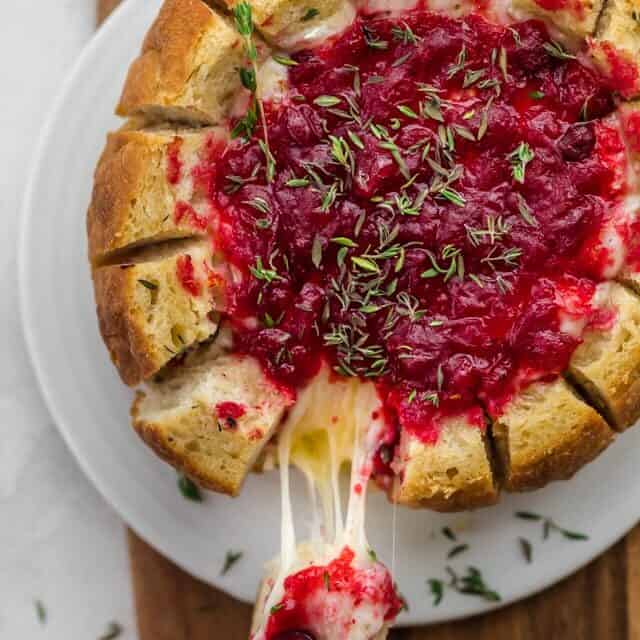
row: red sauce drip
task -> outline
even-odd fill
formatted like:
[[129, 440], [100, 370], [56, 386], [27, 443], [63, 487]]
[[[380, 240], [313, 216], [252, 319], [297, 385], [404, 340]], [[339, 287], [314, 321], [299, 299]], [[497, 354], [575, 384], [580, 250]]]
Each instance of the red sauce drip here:
[[209, 221], [204, 217], [200, 216], [190, 204], [184, 201], [178, 201], [175, 206], [174, 215], [174, 219], [177, 225], [184, 222], [192, 227], [200, 230], [204, 230], [208, 227]]
[[[277, 167], [274, 183], [266, 183], [264, 157], [257, 140], [233, 142], [218, 160], [213, 204], [221, 214], [215, 240], [230, 261], [247, 277], [227, 290], [230, 316], [259, 318], [257, 329], [238, 323], [234, 331], [237, 350], [257, 356], [271, 378], [294, 389], [306, 383], [326, 360], [338, 371], [377, 381], [390, 422], [409, 429], [428, 443], [436, 440], [440, 418], [464, 412], [481, 427], [479, 401], [498, 410], [527, 380], [554, 378], [565, 369], [579, 339], [561, 331], [562, 295], [567, 286], [583, 293], [585, 309], [608, 258], [593, 248], [620, 194], [613, 153], [604, 152], [620, 143], [616, 132], [600, 122], [614, 109], [611, 93], [601, 78], [575, 60], [558, 60], [543, 47], [551, 39], [542, 22], [529, 21], [512, 25], [517, 35], [476, 15], [456, 20], [416, 8], [397, 19], [360, 15], [341, 36], [321, 47], [294, 54], [297, 65], [289, 68], [290, 92], [282, 103], [266, 103], [270, 145]], [[447, 197], [432, 190], [416, 205], [444, 165], [447, 175], [456, 163], [463, 169]], [[521, 182], [515, 178], [513, 154], [525, 143], [534, 155]], [[329, 141], [329, 135], [348, 146], [349, 155], [340, 159]], [[499, 62], [501, 48], [506, 52], [506, 80]], [[386, 48], [372, 48], [367, 42], [386, 42]], [[385, 134], [368, 126], [371, 122], [385, 127]], [[388, 465], [379, 457], [373, 464], [381, 469]], [[580, 121], [587, 103], [589, 123]], [[226, 176], [242, 179], [231, 184]]]
[[217, 404], [215, 408], [218, 420], [223, 422], [228, 428], [235, 428], [237, 425], [237, 420], [247, 413], [245, 406], [231, 401], [226, 401]]
[[[339, 557], [325, 566], [312, 566], [286, 578], [284, 584], [284, 597], [274, 608], [267, 624], [265, 636], [267, 640], [274, 638], [280, 633], [290, 630], [308, 631], [314, 633], [327, 630], [319, 630], [311, 628], [315, 620], [327, 612], [322, 608], [323, 602], [314, 603], [313, 594], [327, 592], [343, 594], [351, 599], [353, 610], [364, 603], [381, 606], [384, 621], [395, 620], [402, 607], [402, 602], [395, 591], [390, 573], [379, 564], [373, 565], [367, 569], [356, 569], [353, 565], [355, 554], [349, 547], [345, 547]], [[333, 637], [336, 633], [349, 630], [332, 629]]]
[[177, 276], [184, 289], [191, 295], [195, 297], [200, 296], [202, 289], [200, 281], [196, 277], [193, 262], [190, 255], [180, 255], [177, 260]]
[[180, 151], [184, 140], [176, 135], [168, 147], [167, 154], [167, 165], [166, 172], [167, 180], [170, 184], [175, 185], [180, 181], [183, 164], [180, 157]]

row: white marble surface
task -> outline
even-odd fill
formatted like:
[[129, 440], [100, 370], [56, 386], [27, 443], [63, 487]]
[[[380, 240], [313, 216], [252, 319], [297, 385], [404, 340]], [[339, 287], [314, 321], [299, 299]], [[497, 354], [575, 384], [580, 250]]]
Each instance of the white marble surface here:
[[[0, 636], [3, 640], [60, 639], [99, 639], [112, 619], [124, 626], [123, 640], [136, 638], [123, 525], [82, 474], [55, 429], [41, 399], [27, 358], [18, 311], [16, 275], [16, 239], [25, 181], [43, 118], [63, 79], [94, 30], [95, 0], [3, 0], [3, 19], [0, 25], [0, 84], [3, 88], [0, 104], [0, 209], [3, 225], [0, 237], [0, 320], [3, 336], [0, 364]], [[33, 601], [41, 599], [47, 610], [46, 624], [40, 623]], [[49, 215], [56, 215], [56, 203], [49, 203]]]

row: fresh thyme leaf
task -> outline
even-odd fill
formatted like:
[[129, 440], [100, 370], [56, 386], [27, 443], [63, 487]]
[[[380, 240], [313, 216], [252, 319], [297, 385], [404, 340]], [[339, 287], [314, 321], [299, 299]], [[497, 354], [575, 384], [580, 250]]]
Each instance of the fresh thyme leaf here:
[[263, 198], [256, 196], [252, 200], [244, 201], [244, 204], [247, 204], [258, 211], [265, 214], [270, 212], [270, 207], [268, 202]]
[[270, 227], [272, 223], [271, 222], [268, 218], [264, 218], [260, 219], [255, 220], [255, 226], [260, 229], [266, 229]]
[[289, 180], [285, 183], [287, 187], [297, 188], [304, 187], [308, 186], [310, 183], [309, 179], [305, 178], [294, 178]]
[[183, 497], [194, 502], [202, 502], [203, 498], [199, 487], [189, 478], [183, 474], [178, 477], [178, 487]]
[[283, 609], [285, 605], [283, 603], [279, 603], [271, 607], [270, 614], [272, 615]]
[[454, 189], [450, 187], [446, 187], [439, 191], [439, 195], [445, 198], [457, 206], [461, 207], [465, 206], [466, 202], [465, 198], [458, 192]]
[[518, 207], [520, 216], [524, 219], [526, 223], [533, 227], [538, 227], [538, 222], [534, 217], [531, 209], [522, 195], [518, 193], [516, 195], [518, 202]]
[[349, 238], [341, 236], [331, 238], [331, 242], [346, 247], [353, 248], [359, 246], [354, 241]]
[[312, 246], [312, 253], [311, 251], [312, 262], [316, 268], [319, 268], [322, 261], [322, 243], [321, 239], [319, 235], [315, 235]]
[[320, 13], [318, 9], [314, 8], [309, 8], [305, 13], [301, 19], [301, 21], [306, 22], [312, 19], [318, 15]]
[[532, 545], [530, 541], [523, 537], [519, 537], [519, 543], [521, 551], [527, 563], [530, 564], [532, 561]]
[[467, 544], [460, 544], [455, 546], [447, 553], [447, 558], [450, 559], [462, 553], [463, 553], [469, 549], [469, 545]]
[[517, 518], [526, 520], [535, 521], [539, 521], [543, 520], [543, 516], [532, 512], [526, 511], [519, 511], [514, 514]]
[[442, 534], [447, 538], [452, 541], [456, 541], [457, 537], [450, 527], [446, 526], [442, 528]]
[[158, 288], [158, 284], [155, 283], [148, 280], [143, 279], [139, 279], [138, 282], [147, 289], [151, 291], [156, 291]]
[[295, 66], [299, 64], [299, 63], [290, 57], [286, 55], [280, 54], [275, 54], [271, 57], [278, 63], [284, 66]]
[[253, 35], [253, 25], [251, 7], [248, 2], [244, 1], [236, 5], [233, 12], [234, 14], [236, 28], [239, 34], [247, 38]]
[[392, 35], [394, 41], [400, 42], [405, 45], [410, 44], [414, 45], [418, 43], [421, 38], [417, 36], [407, 24], [403, 21], [402, 27], [398, 26], [394, 26], [391, 31]]
[[474, 567], [469, 566], [465, 575], [460, 576], [450, 567], [446, 567], [451, 579], [449, 586], [461, 594], [478, 596], [490, 602], [497, 602], [501, 600], [500, 595], [486, 584], [480, 570]]
[[507, 52], [504, 46], [500, 46], [499, 57], [498, 61], [500, 69], [505, 80], [507, 80], [507, 69], [508, 63], [507, 56]]
[[241, 83], [245, 88], [255, 94], [257, 88], [257, 84], [255, 71], [251, 67], [250, 69], [242, 67], [239, 70], [239, 74], [241, 79]]
[[414, 119], [418, 119], [418, 114], [409, 107], [405, 105], [397, 105], [397, 108], [401, 113], [407, 117]]
[[354, 256], [355, 257], [351, 257], [351, 260], [356, 266], [365, 271], [371, 272], [378, 273], [380, 269], [375, 262], [367, 258]]
[[571, 54], [566, 51], [560, 43], [555, 41], [543, 43], [544, 50], [551, 56], [558, 59], [563, 60], [567, 60], [574, 59], [577, 57]]
[[371, 560], [375, 562], [377, 561], [377, 555], [375, 551], [371, 548], [368, 549], [368, 554]]
[[240, 561], [244, 554], [244, 552], [240, 551], [236, 551], [228, 550], [226, 553], [224, 563], [220, 575], [224, 576], [234, 567], [236, 563]]
[[314, 99], [314, 104], [321, 107], [332, 107], [337, 105], [341, 103], [342, 99], [338, 97], [329, 95], [321, 95]]
[[512, 173], [514, 180], [522, 184], [524, 183], [526, 167], [528, 163], [532, 161], [535, 156], [534, 152], [526, 142], [521, 142], [516, 149], [506, 156], [510, 160], [512, 167]]
[[363, 25], [362, 30], [367, 46], [373, 49], [382, 50], [388, 49], [389, 44], [387, 41], [381, 40], [379, 36], [373, 28], [367, 25]]
[[589, 536], [585, 534], [577, 532], [567, 530], [562, 528], [558, 528], [561, 534], [566, 538], [572, 540], [584, 541], [589, 539]]
[[442, 580], [432, 578], [427, 581], [430, 589], [431, 594], [433, 597], [433, 606], [438, 606], [441, 602], [443, 598], [444, 594], [444, 584]]
[[275, 175], [275, 170], [276, 166], [275, 159], [272, 154], [267, 144], [264, 140], [259, 140], [258, 143], [265, 157], [266, 163], [266, 178], [269, 183], [273, 182]]
[[106, 632], [101, 636], [100, 636], [99, 640], [114, 640], [119, 637], [120, 637], [123, 631], [123, 627], [116, 621], [111, 621], [108, 625]]
[[256, 279], [270, 283], [275, 280], [282, 280], [283, 278], [279, 276], [276, 270], [272, 268], [268, 269], [264, 268], [261, 256], [257, 256], [255, 266], [250, 266], [249, 269], [252, 274]]
[[545, 93], [539, 90], [535, 90], [530, 93], [530, 97], [535, 100], [540, 100], [544, 98], [545, 97]]
[[361, 150], [365, 150], [365, 146], [361, 139], [357, 134], [350, 130], [347, 131], [348, 135], [351, 140], [355, 146]]
[[39, 622], [41, 625], [45, 625], [47, 621], [47, 611], [42, 601], [38, 599], [34, 601], [34, 605], [36, 610], [36, 614]]

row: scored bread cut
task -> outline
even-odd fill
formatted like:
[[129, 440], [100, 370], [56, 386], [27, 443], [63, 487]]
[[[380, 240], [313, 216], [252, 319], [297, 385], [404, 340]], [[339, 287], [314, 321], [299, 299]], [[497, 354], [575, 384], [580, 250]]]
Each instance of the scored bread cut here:
[[640, 416], [640, 299], [623, 286], [615, 283], [607, 283], [602, 286], [605, 308], [610, 308], [615, 315], [604, 328], [587, 329], [583, 337], [583, 342], [575, 351], [570, 362], [569, 375], [572, 381], [578, 386], [593, 405], [598, 408], [613, 427], [618, 430], [622, 430], [634, 424]]
[[640, 3], [636, 0], [607, 0], [599, 18], [594, 38], [589, 40], [589, 48], [590, 54], [598, 67], [609, 77], [614, 87], [626, 98], [632, 98], [640, 95]]
[[97, 312], [101, 332], [112, 359], [126, 385], [135, 385], [153, 375], [168, 362], [194, 344], [208, 339], [217, 329], [218, 320], [214, 311], [223, 309], [224, 280], [214, 268], [211, 246], [209, 240], [190, 240], [145, 249], [137, 257], [138, 262], [101, 267], [94, 270], [93, 275]]
[[167, 366], [157, 378], [138, 393], [131, 410], [134, 428], [143, 440], [162, 458], [206, 488], [231, 495], [237, 495], [247, 474], [280, 423], [285, 411], [294, 401], [293, 396], [276, 387], [265, 377], [259, 363], [251, 357], [228, 353], [228, 338], [223, 328], [218, 339], [188, 355], [182, 363]]
[[132, 64], [117, 109], [117, 114], [126, 117], [141, 115], [151, 121], [180, 121], [209, 124], [221, 123], [227, 116], [241, 84], [238, 69], [245, 64], [244, 44], [230, 20], [212, 9], [200, 0], [166, 0], [156, 20], [145, 38], [140, 56]]
[[133, 130], [126, 128], [109, 135], [105, 149], [96, 168], [92, 198], [87, 217], [90, 259], [95, 264], [111, 260], [113, 253], [160, 241], [206, 234], [206, 227], [213, 212], [198, 201], [199, 185], [192, 174], [202, 161], [211, 166], [224, 147], [226, 134], [221, 128], [187, 129], [179, 130], [167, 129]]
[[613, 439], [613, 432], [600, 414], [582, 400], [570, 385], [564, 379], [560, 378], [552, 382], [536, 382], [523, 389], [510, 401], [501, 415], [494, 418], [492, 430], [505, 489], [509, 491], [526, 491], [541, 488], [551, 481], [568, 479], [584, 465], [597, 456]]
[[455, 511], [494, 504], [498, 498], [498, 487], [493, 473], [484, 424], [480, 425], [465, 415], [443, 418], [437, 441], [425, 443], [408, 431], [403, 431], [395, 465], [401, 469], [399, 482], [392, 492], [391, 499], [403, 505], [416, 508], [428, 508], [440, 511]]
[[596, 28], [596, 24], [603, 5], [603, 0], [570, 0], [566, 2], [550, 4], [541, 0], [513, 0], [513, 8], [518, 17], [536, 17], [552, 24], [566, 35], [581, 39], [593, 34]]

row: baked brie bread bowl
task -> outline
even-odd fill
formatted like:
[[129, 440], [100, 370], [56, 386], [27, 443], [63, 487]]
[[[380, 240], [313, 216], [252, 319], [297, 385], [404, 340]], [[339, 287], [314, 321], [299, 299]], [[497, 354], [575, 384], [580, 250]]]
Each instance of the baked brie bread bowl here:
[[[640, 4], [622, 0], [515, 0], [511, 2], [426, 2], [259, 0], [235, 3], [166, 0], [130, 70], [117, 111], [127, 121], [109, 139], [97, 167], [87, 226], [98, 317], [105, 344], [125, 384], [138, 387], [131, 413], [135, 430], [157, 454], [207, 488], [237, 496], [249, 471], [276, 463], [282, 475], [283, 547], [261, 590], [252, 634], [260, 640], [296, 633], [320, 639], [382, 638], [402, 607], [390, 575], [368, 547], [364, 530], [364, 502], [369, 479], [398, 504], [450, 512], [495, 504], [501, 491], [527, 491], [573, 475], [640, 417], [640, 224], [637, 219], [640, 160]], [[298, 467], [309, 480], [319, 516], [309, 542], [297, 544], [288, 503], [289, 465]], [[348, 509], [343, 519], [336, 490], [338, 473], [346, 463], [352, 466]]]

